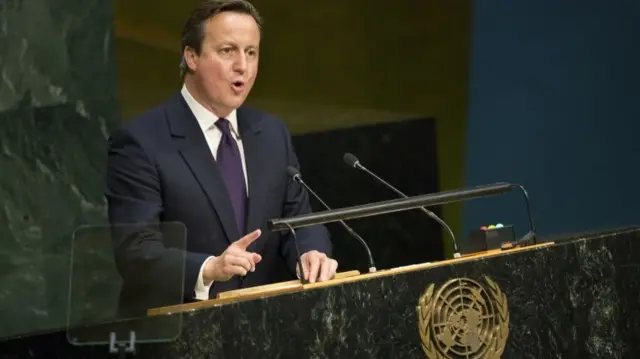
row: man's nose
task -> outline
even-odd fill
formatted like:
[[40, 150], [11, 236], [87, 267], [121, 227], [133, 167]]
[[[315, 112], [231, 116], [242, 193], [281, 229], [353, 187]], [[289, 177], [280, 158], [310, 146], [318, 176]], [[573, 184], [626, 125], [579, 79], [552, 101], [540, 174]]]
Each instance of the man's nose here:
[[246, 54], [242, 53], [238, 53], [238, 55], [235, 60], [234, 63], [234, 71], [235, 71], [239, 73], [243, 73], [246, 71], [247, 67], [247, 58]]

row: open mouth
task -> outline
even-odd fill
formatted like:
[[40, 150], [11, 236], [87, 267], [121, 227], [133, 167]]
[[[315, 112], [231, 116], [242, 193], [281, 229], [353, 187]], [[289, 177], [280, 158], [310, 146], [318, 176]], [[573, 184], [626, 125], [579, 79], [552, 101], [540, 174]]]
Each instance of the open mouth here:
[[244, 90], [244, 82], [240, 81], [235, 81], [231, 84], [234, 91], [239, 92], [243, 90]]

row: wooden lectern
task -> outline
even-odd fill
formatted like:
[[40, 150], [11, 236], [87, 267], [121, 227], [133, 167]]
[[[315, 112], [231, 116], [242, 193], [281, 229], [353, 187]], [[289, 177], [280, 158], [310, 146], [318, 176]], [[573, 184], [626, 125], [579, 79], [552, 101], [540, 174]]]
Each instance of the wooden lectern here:
[[[147, 315], [164, 315], [197, 310], [225, 305], [247, 300], [260, 299], [278, 295], [320, 288], [390, 276], [410, 272], [450, 265], [478, 259], [486, 259], [498, 255], [505, 254], [507, 251], [499, 249], [467, 254], [460, 258], [453, 259], [430, 263], [425, 263], [395, 268], [387, 270], [382, 270], [372, 273], [361, 274], [356, 270], [337, 273], [333, 279], [319, 283], [302, 284], [299, 280], [295, 280], [218, 293], [216, 299], [150, 309]], [[518, 247], [507, 250], [510, 254], [520, 251], [544, 247], [554, 243], [548, 242], [528, 247]]]
[[[70, 328], [58, 333], [38, 335], [0, 344], [0, 359], [23, 357], [49, 358], [54, 351], [59, 358], [112, 358], [114, 353], [127, 356], [127, 351], [107, 350], [104, 340], [116, 326], [131, 335], [131, 348], [137, 358], [171, 359], [180, 358], [432, 358], [443, 359], [466, 358], [640, 358], [640, 313], [640, 228], [627, 228], [610, 231], [543, 239], [534, 237], [537, 243], [519, 241], [514, 246], [432, 263], [425, 263], [361, 274], [356, 271], [347, 271], [326, 282], [309, 284], [292, 281], [222, 293], [214, 300], [149, 309], [146, 316], [92, 327]], [[275, 231], [281, 223], [291, 230], [303, 226], [442, 203], [470, 195], [462, 190], [331, 211], [271, 222]], [[512, 188], [508, 183], [471, 190], [485, 194]], [[530, 235], [535, 233], [532, 220]], [[68, 338], [81, 338], [74, 342]]]
[[[426, 263], [363, 274], [345, 272], [324, 283], [302, 285], [296, 282], [288, 282], [224, 293], [214, 300], [150, 310], [147, 318], [180, 325], [169, 329], [174, 334], [156, 338], [148, 337], [136, 343], [136, 358], [172, 359], [181, 358], [514, 358], [637, 358], [640, 354], [640, 313], [638, 306], [640, 289], [640, 227], [574, 236], [563, 236], [550, 240], [540, 239], [541, 244], [501, 251], [497, 250], [435, 263]], [[114, 358], [104, 342], [70, 345], [68, 333], [64, 331], [19, 338], [0, 344], [0, 359], [19, 358], [49, 358], [53, 354], [66, 358]]]
[[600, 233], [561, 237], [531, 246], [472, 254], [461, 258], [366, 273], [346, 272], [327, 282], [303, 285], [294, 281], [221, 294], [217, 299], [186, 305], [153, 309], [148, 314], [158, 316], [184, 315], [183, 331], [177, 340], [149, 351], [149, 357], [161, 358], [370, 358], [628, 358], [640, 356], [640, 312], [637, 305], [640, 295], [640, 253], [640, 227]]

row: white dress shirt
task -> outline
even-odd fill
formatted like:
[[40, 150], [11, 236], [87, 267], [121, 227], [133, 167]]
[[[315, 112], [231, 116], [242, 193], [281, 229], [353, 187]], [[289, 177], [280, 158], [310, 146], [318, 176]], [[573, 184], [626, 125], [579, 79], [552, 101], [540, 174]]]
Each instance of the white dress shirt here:
[[[214, 114], [199, 103], [194, 99], [185, 86], [183, 85], [181, 93], [199, 124], [205, 136], [208, 145], [214, 158], [216, 158], [219, 144], [221, 139], [222, 133], [215, 124], [219, 117]], [[237, 111], [233, 110], [226, 118], [229, 121], [232, 134], [238, 146], [242, 162], [245, 181], [245, 186], [248, 194], [248, 188], [246, 163], [243, 145], [239, 134], [237, 116]], [[195, 291], [195, 298], [199, 300], [205, 300], [209, 299], [209, 291], [213, 282], [205, 284], [203, 278], [203, 270], [207, 262], [215, 257], [211, 256], [203, 263], [196, 282]], [[212, 166], [216, 165], [212, 162]]]

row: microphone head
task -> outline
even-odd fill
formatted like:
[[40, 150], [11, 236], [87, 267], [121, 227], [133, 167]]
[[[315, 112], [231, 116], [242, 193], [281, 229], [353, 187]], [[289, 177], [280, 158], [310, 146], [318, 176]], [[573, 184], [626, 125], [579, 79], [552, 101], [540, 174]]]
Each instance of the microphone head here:
[[300, 175], [300, 173], [298, 169], [292, 166], [288, 166], [287, 169], [287, 174], [291, 177], [301, 176]]
[[354, 155], [348, 152], [344, 154], [343, 159], [345, 163], [351, 167], [357, 167], [357, 166], [359, 162], [358, 158]]

